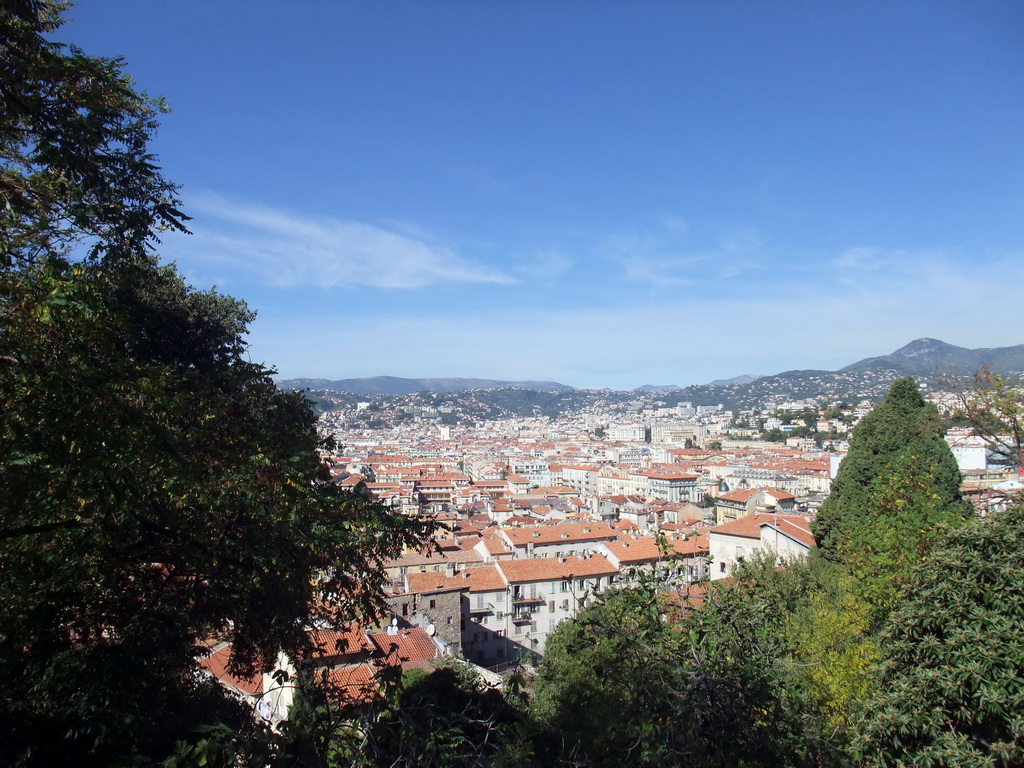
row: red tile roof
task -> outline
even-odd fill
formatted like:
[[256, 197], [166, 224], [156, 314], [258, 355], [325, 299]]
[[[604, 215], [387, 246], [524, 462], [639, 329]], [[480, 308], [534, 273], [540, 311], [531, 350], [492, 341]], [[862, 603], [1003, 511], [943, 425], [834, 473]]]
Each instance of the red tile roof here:
[[617, 574], [618, 570], [604, 555], [595, 554], [590, 556], [582, 557], [548, 558], [531, 558], [499, 562], [495, 564], [509, 583], [536, 581], [553, 581], [574, 577], [579, 578]]
[[433, 573], [411, 573], [407, 575], [407, 580], [409, 592], [417, 594], [441, 590], [466, 589], [472, 592], [505, 590], [506, 585], [494, 564], [465, 569], [451, 577], [441, 572]]
[[514, 546], [522, 547], [530, 543], [545, 545], [564, 541], [565, 543], [611, 540], [617, 537], [617, 533], [606, 524], [598, 522], [587, 522], [583, 523], [567, 523], [550, 526], [536, 526], [514, 529], [506, 529], [503, 533]]
[[757, 539], [761, 539], [761, 526], [765, 524], [780, 525], [779, 530], [796, 538], [796, 531], [805, 531], [809, 537], [810, 533], [808, 518], [802, 515], [766, 512], [768, 513], [755, 513], [736, 520], [710, 529], [711, 533], [736, 536]]
[[224, 644], [204, 658], [200, 660], [200, 666], [213, 676], [230, 687], [251, 696], [258, 696], [263, 694], [263, 675], [258, 673], [251, 678], [241, 678], [236, 676], [228, 671], [228, 664], [232, 646], [228, 644]]
[[428, 635], [425, 630], [419, 627], [399, 630], [393, 635], [386, 632], [374, 633], [370, 635], [370, 639], [380, 652], [385, 662], [389, 664], [400, 663], [403, 670], [414, 668], [429, 669], [434, 665], [430, 661], [438, 656], [438, 649]]

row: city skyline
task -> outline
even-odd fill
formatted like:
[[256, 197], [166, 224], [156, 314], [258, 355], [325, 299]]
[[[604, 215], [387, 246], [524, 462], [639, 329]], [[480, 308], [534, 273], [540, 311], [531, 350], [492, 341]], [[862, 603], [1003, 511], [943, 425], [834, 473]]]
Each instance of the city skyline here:
[[179, 184], [193, 236], [167, 235], [158, 250], [200, 288], [216, 285], [260, 313], [250, 331], [251, 358], [277, 368], [282, 378], [445, 377], [554, 380], [583, 388], [692, 383], [799, 368], [837, 368], [926, 336], [969, 348], [1017, 345], [1016, 328], [997, 321], [1024, 276], [1024, 102], [1018, 84], [1024, 65], [1024, 9], [1008, 2], [828, 5], [732, 3], [570, 3], [296, 4], [285, 14], [270, 2], [145, 4], [106, 0], [74, 6], [54, 39], [71, 41], [93, 55], [120, 56], [140, 87], [170, 103], [153, 147], [167, 176]]

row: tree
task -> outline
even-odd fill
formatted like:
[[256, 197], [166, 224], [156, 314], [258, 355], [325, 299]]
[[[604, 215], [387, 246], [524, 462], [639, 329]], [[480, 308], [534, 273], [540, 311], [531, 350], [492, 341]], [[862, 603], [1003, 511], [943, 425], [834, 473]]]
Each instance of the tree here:
[[[784, 602], [758, 591], [758, 578], [711, 584], [701, 608], [680, 607], [678, 600], [653, 582], [609, 593], [570, 622], [563, 622], [550, 637], [535, 685], [535, 713], [562, 741], [561, 763], [583, 765], [615, 765], [790, 766], [815, 764], [832, 756], [830, 748], [815, 738], [799, 666], [795, 664]], [[775, 573], [775, 563], [765, 561], [763, 573]]]
[[955, 506], [962, 504], [960, 493], [960, 475], [954, 458], [942, 439], [940, 422], [936, 410], [923, 399], [912, 376], [895, 380], [885, 399], [860, 421], [851, 436], [849, 450], [841, 464], [830, 493], [812, 524], [820, 555], [835, 561], [840, 561], [856, 522], [875, 502], [876, 480], [885, 474], [889, 465], [901, 452], [928, 455], [937, 481], [933, 488], [943, 501]]
[[898, 453], [872, 485], [872, 499], [861, 515], [851, 521], [849, 537], [840, 547], [840, 559], [848, 565], [855, 589], [872, 608], [873, 624], [877, 627], [901, 599], [914, 567], [925, 560], [950, 529], [962, 525], [973, 514], [969, 504], [959, 494], [959, 471], [947, 460], [948, 448], [942, 439], [936, 436], [929, 439], [916, 441]]
[[377, 700], [368, 711], [354, 722], [355, 727], [342, 728], [333, 764], [371, 768], [375, 766], [403, 766], [431, 768], [470, 768], [495, 765], [526, 766], [533, 764], [530, 738], [533, 730], [526, 713], [516, 697], [484, 683], [469, 666], [460, 662], [450, 661], [429, 672], [419, 669], [408, 670], [390, 685], [387, 695]]
[[301, 653], [311, 620], [343, 621], [374, 612], [384, 575], [375, 564], [417, 542], [425, 527], [328, 483], [312, 408], [300, 395], [278, 391], [267, 368], [246, 361], [243, 333], [252, 315], [242, 303], [217, 293], [192, 291], [170, 267], [160, 267], [151, 250], [162, 227], [184, 229], [172, 187], [146, 150], [160, 105], [133, 90], [118, 61], [98, 59], [44, 40], [60, 26], [59, 5], [42, 0], [9, 0], [0, 11], [0, 195], [0, 399], [0, 684], [3, 690], [0, 760], [3, 764], [114, 763], [155, 760], [195, 748], [228, 761], [266, 762], [258, 749], [271, 743], [248, 712], [199, 675], [197, 661], [208, 638], [227, 637], [233, 641], [232, 670], [243, 675], [272, 667], [281, 650]]
[[135, 91], [128, 76], [120, 70], [120, 61], [85, 56], [78, 50], [45, 39], [60, 27], [62, 4], [49, 0], [6, 0], [0, 10], [0, 189], [0, 267], [75, 250], [113, 261], [133, 260], [155, 242], [158, 232], [164, 229], [184, 230], [185, 217], [178, 209], [174, 186], [165, 179], [146, 148], [164, 104]]
[[919, 567], [905, 599], [892, 614], [880, 640], [884, 657], [876, 696], [867, 702], [855, 745], [867, 764], [883, 766], [1024, 765], [1024, 641], [1020, 629], [1024, 624], [1024, 504], [1018, 502], [1003, 512], [990, 514], [953, 533], [941, 550]]
[[1024, 389], [1020, 380], [1001, 375], [990, 367], [986, 366], [975, 373], [969, 386], [962, 386], [957, 382], [957, 403], [960, 417], [964, 418], [974, 434], [981, 437], [990, 451], [1004, 462], [1019, 469], [1024, 461]]

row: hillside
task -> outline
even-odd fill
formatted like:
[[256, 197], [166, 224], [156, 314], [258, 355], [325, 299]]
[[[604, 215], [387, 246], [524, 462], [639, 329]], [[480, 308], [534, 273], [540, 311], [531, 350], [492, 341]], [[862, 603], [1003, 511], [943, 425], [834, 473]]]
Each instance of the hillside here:
[[670, 407], [687, 402], [696, 405], [721, 405], [730, 410], [769, 408], [791, 401], [816, 400], [828, 403], [882, 399], [894, 379], [909, 375], [915, 376], [924, 390], [942, 389], [955, 377], [966, 378], [985, 363], [1006, 374], [1021, 375], [1024, 370], [1024, 345], [1001, 348], [966, 349], [937, 340], [924, 338], [913, 341], [890, 354], [867, 358], [837, 370], [791, 370], [763, 377], [740, 376], [712, 383], [681, 388], [649, 385], [630, 391], [578, 389], [554, 382], [514, 382], [483, 379], [447, 378], [407, 379], [387, 376], [331, 381], [320, 379], [295, 379], [278, 382], [282, 388], [308, 389], [324, 409], [356, 397], [378, 398], [430, 393], [446, 397], [443, 403], [473, 418], [495, 418], [536, 415], [553, 416], [599, 403], [661, 403]]
[[322, 390], [367, 395], [405, 395], [420, 392], [447, 393], [505, 388], [511, 388], [544, 392], [562, 392], [574, 390], [571, 386], [549, 381], [507, 381], [472, 378], [405, 378], [390, 376], [334, 380], [305, 378], [282, 380], [277, 383], [281, 389]]

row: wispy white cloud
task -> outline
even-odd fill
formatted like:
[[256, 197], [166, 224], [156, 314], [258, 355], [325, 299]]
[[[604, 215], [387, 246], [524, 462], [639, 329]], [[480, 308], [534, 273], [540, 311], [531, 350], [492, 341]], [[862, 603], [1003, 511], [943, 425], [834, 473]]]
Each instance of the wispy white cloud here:
[[872, 247], [859, 246], [846, 249], [833, 260], [833, 264], [836, 269], [847, 271], [873, 271], [879, 269], [888, 262], [880, 249]]
[[279, 287], [310, 286], [326, 287], [363, 286], [390, 289], [408, 289], [446, 283], [477, 283], [510, 284], [517, 281], [505, 272], [461, 256], [452, 247], [434, 242], [418, 230], [393, 225], [389, 228], [331, 217], [313, 218], [263, 206], [241, 204], [213, 195], [194, 195], [187, 202], [195, 217], [190, 226], [195, 234], [184, 243], [177, 239], [168, 255], [180, 261], [199, 260], [205, 271], [231, 275], [242, 274], [263, 284]]
[[518, 259], [513, 268], [518, 273], [523, 275], [533, 281], [538, 281], [549, 285], [554, 283], [575, 265], [575, 261], [559, 250], [551, 249], [529, 255]]
[[[893, 267], [872, 271], [859, 287], [822, 281], [820, 274], [809, 275], [805, 283], [786, 282], [784, 290], [767, 289], [757, 296], [685, 291], [656, 302], [634, 300], [626, 290], [614, 305], [534, 308], [527, 312], [513, 303], [482, 313], [459, 312], [449, 307], [426, 316], [401, 309], [317, 324], [330, 329], [344, 323], [372, 342], [360, 351], [358, 360], [328, 361], [315, 352], [330, 342], [309, 332], [308, 320], [270, 330], [257, 326], [253, 345], [278, 351], [263, 358], [276, 362], [286, 376], [354, 376], [387, 373], [403, 376], [482, 376], [506, 379], [555, 379], [569, 384], [631, 388], [646, 383], [687, 385], [749, 372], [767, 374], [795, 368], [839, 368], [866, 357], [891, 352], [913, 339], [927, 335], [966, 347], [1001, 346], [1024, 342], [1017, 328], [992, 322], [991, 307], [1015, 307], [1024, 261], [1018, 257], [987, 261], [983, 269], [956, 254], [900, 252], [894, 261], [882, 250], [879, 262]], [[337, 368], [309, 370], [310, 360], [321, 360]], [[309, 350], [298, 350], [296, 343], [309, 344]], [[835, 260], [822, 259], [823, 270]], [[400, 363], [393, 351], [402, 348]]]
[[679, 217], [665, 216], [660, 219], [658, 228], [611, 235], [599, 247], [599, 253], [618, 267], [626, 280], [659, 288], [674, 288], [727, 278], [733, 278], [748, 271], [763, 248], [763, 242], [757, 230], [746, 229], [729, 232], [710, 244], [693, 244], [689, 223]]
[[623, 264], [624, 274], [628, 280], [660, 287], [678, 287], [692, 284], [696, 281], [690, 268], [699, 261], [700, 257], [665, 257], [634, 256], [624, 260]]

